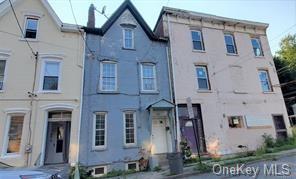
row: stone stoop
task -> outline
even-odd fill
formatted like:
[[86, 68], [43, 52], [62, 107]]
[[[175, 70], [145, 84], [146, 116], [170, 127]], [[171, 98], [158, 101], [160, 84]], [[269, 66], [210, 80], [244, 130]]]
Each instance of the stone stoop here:
[[55, 170], [59, 172], [59, 173], [62, 177], [63, 178], [68, 179], [69, 177], [70, 170], [71, 168], [70, 164], [66, 163], [68, 164], [58, 164], [46, 165], [39, 167], [42, 169]]

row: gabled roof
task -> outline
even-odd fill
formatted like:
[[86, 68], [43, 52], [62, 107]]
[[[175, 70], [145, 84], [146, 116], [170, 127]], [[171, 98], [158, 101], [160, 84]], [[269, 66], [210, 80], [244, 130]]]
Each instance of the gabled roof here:
[[184, 17], [195, 19], [201, 19], [207, 21], [215, 21], [232, 25], [238, 25], [254, 27], [265, 29], [270, 25], [266, 23], [252, 21], [244, 20], [237, 19], [219, 16], [214, 15], [210, 14], [203, 13], [185, 10], [176, 8], [168, 7], [163, 7], [161, 11], [156, 24], [154, 30], [155, 31], [157, 27], [162, 16], [162, 15], [167, 14], [169, 14]]
[[112, 15], [104, 24], [101, 28], [95, 28], [83, 27], [85, 30], [85, 32], [100, 35], [104, 35], [115, 22], [122, 14], [125, 10], [129, 10], [134, 17], [145, 32], [151, 41], [152, 40], [163, 41], [167, 41], [166, 39], [157, 37], [150, 28], [141, 15], [134, 5], [132, 3], [130, 0], [125, 0], [120, 6]]
[[159, 109], [170, 109], [175, 107], [175, 104], [165, 99], [162, 99], [158, 101], [149, 105], [147, 108], [148, 109], [152, 108]]
[[[40, 1], [43, 6], [47, 11], [49, 15], [50, 15], [57, 26], [61, 31], [66, 32], [79, 32], [79, 30], [81, 27], [82, 26], [77, 27], [77, 25], [64, 23], [62, 22], [53, 9], [50, 5], [47, 0], [34, 0], [36, 1]], [[1, 3], [0, 4], [0, 18], [10, 11], [11, 9], [10, 5], [9, 0], [5, 0]], [[14, 7], [17, 7], [19, 3], [26, 0], [11, 0]]]

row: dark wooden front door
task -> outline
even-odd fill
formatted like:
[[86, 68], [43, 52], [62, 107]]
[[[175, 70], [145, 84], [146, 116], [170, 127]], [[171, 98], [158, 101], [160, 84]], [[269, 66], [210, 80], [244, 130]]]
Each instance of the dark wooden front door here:
[[275, 127], [277, 138], [287, 138], [287, 130], [284, 119], [283, 115], [273, 115], [273, 119]]

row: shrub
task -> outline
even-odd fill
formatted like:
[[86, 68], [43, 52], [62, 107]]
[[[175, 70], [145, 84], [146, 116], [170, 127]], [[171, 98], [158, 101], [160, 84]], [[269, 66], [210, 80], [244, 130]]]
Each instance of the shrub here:
[[[94, 179], [94, 177], [92, 177], [91, 172], [91, 170], [87, 170], [87, 168], [79, 164], [78, 165], [79, 172], [80, 176], [80, 179]], [[74, 179], [75, 171], [75, 167], [71, 167], [70, 172], [70, 178], [73, 179]]]
[[198, 163], [196, 168], [199, 172], [203, 173], [208, 172], [212, 170], [212, 166], [202, 163]]
[[265, 133], [266, 134], [262, 135], [264, 142], [265, 146], [268, 148], [273, 148], [275, 146], [275, 142], [272, 136]]

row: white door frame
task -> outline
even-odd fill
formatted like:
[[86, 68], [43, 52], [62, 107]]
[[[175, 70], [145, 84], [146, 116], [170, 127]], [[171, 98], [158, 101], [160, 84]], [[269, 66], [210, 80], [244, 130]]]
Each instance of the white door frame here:
[[[60, 110], [71, 111], [73, 115], [73, 112], [74, 108], [78, 106], [76, 106], [71, 104], [53, 104], [45, 106], [42, 107], [44, 111], [45, 115], [43, 116], [45, 117], [44, 124], [42, 142], [41, 152], [39, 165], [42, 166], [44, 165], [45, 156], [46, 148], [47, 133], [48, 121], [48, 113], [52, 111]], [[71, 115], [71, 123], [73, 118]], [[69, 143], [71, 144], [71, 138]], [[70, 131], [72, 131], [71, 128]], [[72, 129], [72, 124], [71, 127]]]

